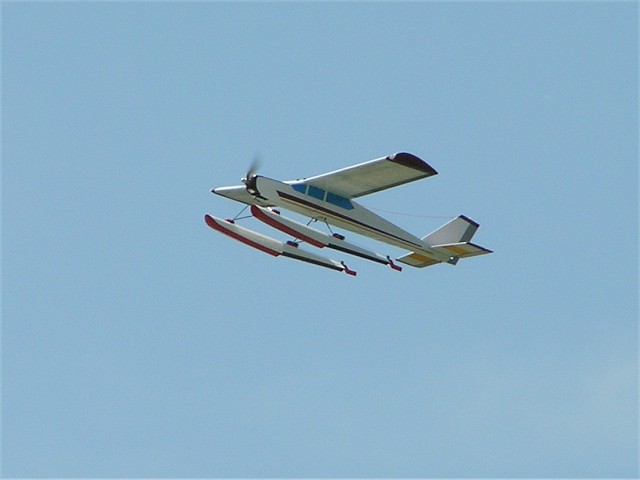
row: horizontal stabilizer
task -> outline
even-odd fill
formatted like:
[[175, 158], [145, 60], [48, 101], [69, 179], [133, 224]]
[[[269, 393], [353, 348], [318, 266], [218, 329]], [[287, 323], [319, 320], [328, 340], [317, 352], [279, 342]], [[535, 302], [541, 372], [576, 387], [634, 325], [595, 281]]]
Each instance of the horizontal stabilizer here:
[[430, 257], [418, 252], [412, 252], [397, 258], [397, 261], [414, 267], [421, 268], [427, 267], [441, 263], [440, 261]]
[[474, 256], [492, 253], [492, 251], [483, 247], [474, 244], [469, 242], [462, 242], [458, 243], [455, 243], [431, 246], [431, 248], [436, 251], [441, 253], [445, 253], [453, 257], [460, 258], [466, 258]]
[[[491, 253], [492, 251], [469, 242], [458, 242], [449, 244], [437, 245], [429, 247], [435, 252], [450, 258], [447, 262], [454, 265], [462, 258], [466, 258]], [[398, 258], [397, 261], [401, 262], [414, 267], [422, 268], [445, 262], [433, 258], [422, 252], [412, 252]]]

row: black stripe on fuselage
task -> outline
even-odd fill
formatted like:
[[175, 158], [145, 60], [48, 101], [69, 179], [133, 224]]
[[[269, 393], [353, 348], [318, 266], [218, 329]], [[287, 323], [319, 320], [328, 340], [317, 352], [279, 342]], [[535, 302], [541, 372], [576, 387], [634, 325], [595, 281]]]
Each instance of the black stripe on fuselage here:
[[377, 232], [385, 236], [392, 237], [396, 239], [422, 249], [424, 248], [423, 246], [412, 242], [372, 226], [366, 224], [362, 222], [342, 214], [313, 203], [306, 200], [300, 199], [287, 193], [276, 190], [276, 191], [280, 197], [290, 201], [318, 211], [332, 215], [348, 222]]

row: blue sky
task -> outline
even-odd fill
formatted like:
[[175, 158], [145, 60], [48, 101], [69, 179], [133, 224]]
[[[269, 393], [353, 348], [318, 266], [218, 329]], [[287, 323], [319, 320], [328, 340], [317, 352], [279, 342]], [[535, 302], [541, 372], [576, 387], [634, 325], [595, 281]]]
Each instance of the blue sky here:
[[[638, 476], [638, 9], [637, 3], [150, 3], [2, 3], [2, 475], [13, 477], [634, 477]], [[457, 264], [398, 272], [349, 257], [357, 278], [256, 252], [205, 227], [202, 215], [234, 216], [240, 205], [210, 194], [211, 187], [236, 184], [256, 153], [263, 159], [261, 173], [284, 180], [325, 172], [399, 151], [413, 152], [438, 170], [439, 176], [361, 199], [365, 206], [417, 215], [387, 217], [421, 237], [446, 221], [438, 216], [465, 214], [482, 224], [474, 240], [496, 253]], [[384, 245], [374, 245], [381, 254], [403, 254]], [[265, 232], [251, 219], [244, 225]]]

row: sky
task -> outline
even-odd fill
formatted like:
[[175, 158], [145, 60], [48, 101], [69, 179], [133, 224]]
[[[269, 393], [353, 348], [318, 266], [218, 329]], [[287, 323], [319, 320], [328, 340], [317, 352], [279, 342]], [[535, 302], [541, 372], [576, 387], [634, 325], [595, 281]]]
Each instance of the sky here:
[[[2, 473], [3, 477], [220, 478], [461, 478], [638, 477], [638, 4], [634, 2], [326, 2], [2, 2]], [[233, 218], [243, 206], [210, 193], [215, 186], [237, 185], [256, 154], [262, 161], [260, 174], [284, 180], [315, 175], [401, 151], [415, 153], [440, 172], [437, 176], [360, 199], [364, 206], [397, 213], [383, 215], [421, 237], [454, 216], [464, 213], [481, 225], [473, 241], [496, 252], [450, 265], [398, 271], [331, 251], [317, 253], [348, 262], [357, 277], [257, 252], [206, 227], [203, 214]], [[396, 257], [406, 252], [344, 232], [354, 242]], [[286, 236], [246, 218], [241, 224], [285, 241]]]

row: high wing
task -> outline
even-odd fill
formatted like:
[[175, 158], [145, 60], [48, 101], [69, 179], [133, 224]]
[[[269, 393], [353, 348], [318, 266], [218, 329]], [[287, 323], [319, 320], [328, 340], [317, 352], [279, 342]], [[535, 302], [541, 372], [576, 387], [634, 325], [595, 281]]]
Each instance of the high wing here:
[[373, 160], [327, 173], [295, 181], [285, 183], [306, 184], [323, 189], [350, 199], [359, 197], [438, 174], [436, 170], [415, 155], [408, 153], [398, 153], [389, 156]]

